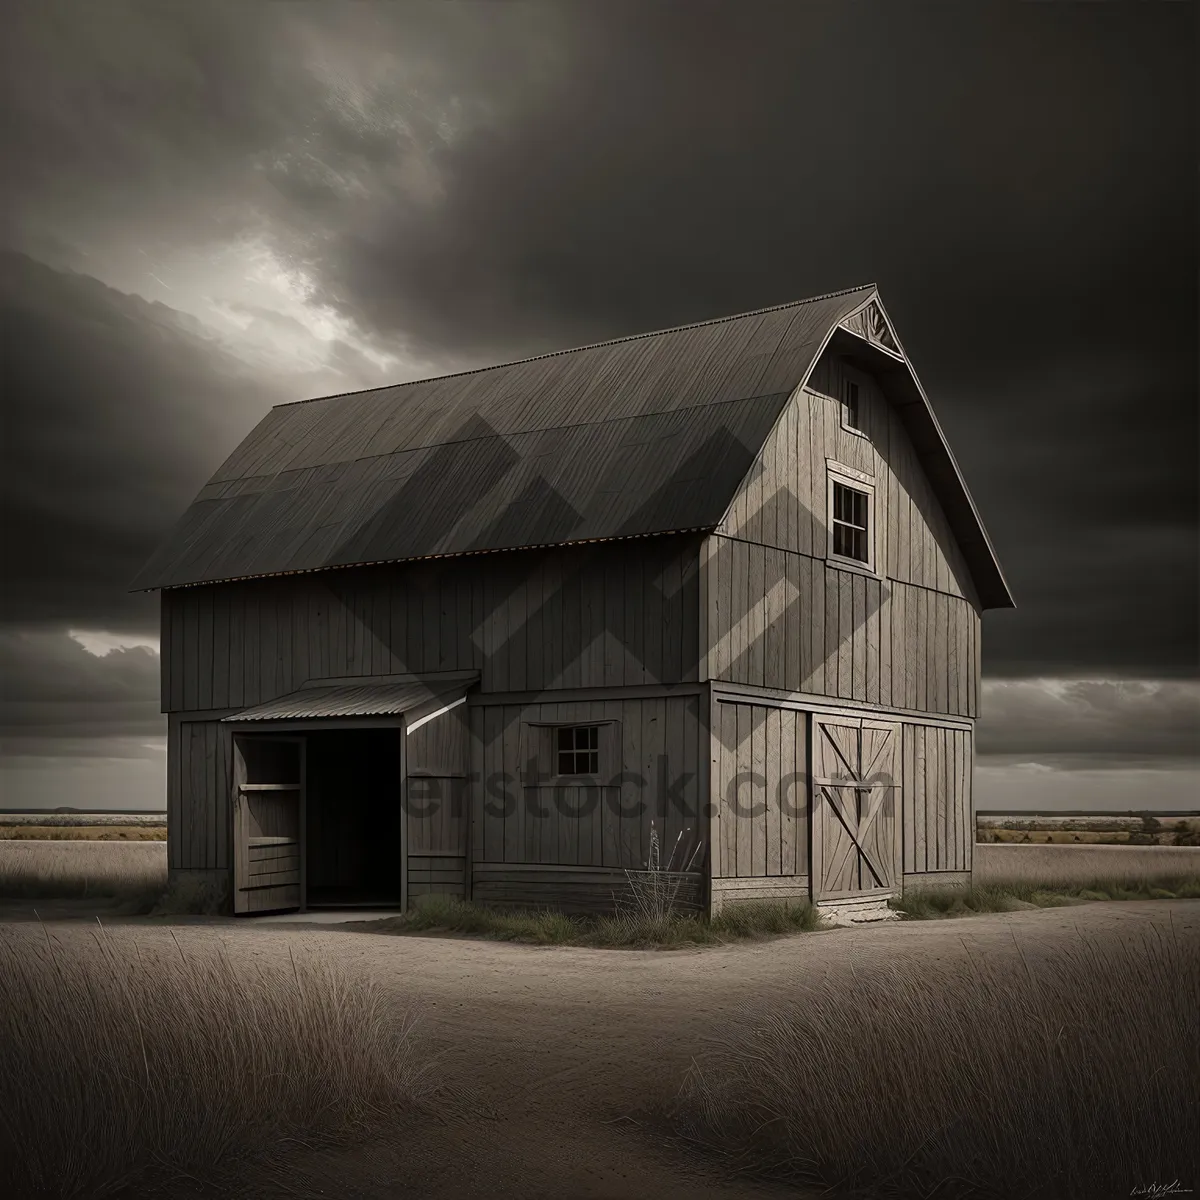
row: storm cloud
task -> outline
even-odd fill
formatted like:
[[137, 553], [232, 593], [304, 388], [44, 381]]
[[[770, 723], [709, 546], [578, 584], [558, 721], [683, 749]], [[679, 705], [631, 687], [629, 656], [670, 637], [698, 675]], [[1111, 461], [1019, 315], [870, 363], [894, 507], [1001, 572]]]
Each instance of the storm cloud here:
[[[1178, 679], [1195, 675], [1198, 657], [1197, 116], [1194, 6], [688, 3], [175, 3], [43, 3], [16, 7], [0, 56], [1, 145], [8, 185], [0, 269], [5, 337], [4, 624], [64, 637], [67, 628], [156, 633], [155, 602], [124, 587], [199, 487], [272, 403], [396, 381], [756, 308], [875, 280], [968, 479], [1020, 607], [985, 619], [984, 664], [990, 680], [1030, 681], [990, 695], [980, 732], [993, 753], [1043, 750], [1041, 719], [1062, 733], [1059, 750], [1090, 754], [1103, 692], [1047, 699], [1032, 681], [1053, 678]], [[1156, 724], [1187, 716], [1186, 691], [1120, 692], [1131, 718], [1116, 742], [1122, 753], [1171, 757]], [[64, 672], [61, 646], [45, 642], [21, 650]]]
[[998, 680], [983, 683], [977, 753], [994, 760], [1034, 762], [1057, 767], [1105, 767], [1200, 766], [1200, 685], [1190, 681], [1153, 682], [1113, 681]]
[[5, 682], [0, 704], [0, 734], [6, 758], [45, 757], [114, 757], [137, 758], [161, 756], [166, 723], [158, 702], [159, 655], [146, 647], [117, 648], [104, 655], [94, 655], [65, 633], [7, 631], [0, 633], [0, 677]]
[[27, 627], [77, 627], [157, 632], [157, 605], [153, 597], [128, 595], [129, 580], [201, 485], [279, 394], [212, 342], [193, 334], [169, 307], [115, 291], [89, 276], [59, 273], [22, 255], [0, 254], [0, 321], [4, 330], [5, 466], [0, 493], [0, 542], [8, 569], [0, 607], [3, 623]]

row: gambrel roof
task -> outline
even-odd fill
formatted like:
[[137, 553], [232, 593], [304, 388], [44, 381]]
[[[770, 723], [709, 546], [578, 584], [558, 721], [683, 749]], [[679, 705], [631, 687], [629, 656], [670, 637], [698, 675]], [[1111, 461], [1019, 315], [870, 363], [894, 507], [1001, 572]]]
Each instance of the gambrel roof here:
[[781, 306], [428, 380], [275, 406], [218, 470], [131, 586], [143, 590], [368, 564], [715, 528], [787, 403], [832, 339], [875, 372], [899, 411], [959, 541], [984, 608], [1012, 606], [1002, 573], [944, 436], [887, 320], [874, 284]]

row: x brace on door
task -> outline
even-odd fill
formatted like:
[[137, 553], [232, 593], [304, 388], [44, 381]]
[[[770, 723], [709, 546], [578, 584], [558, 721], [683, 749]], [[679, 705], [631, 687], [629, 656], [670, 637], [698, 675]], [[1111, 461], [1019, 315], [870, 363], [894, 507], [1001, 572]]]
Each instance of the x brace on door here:
[[[821, 787], [831, 808], [837, 815], [850, 840], [842, 849], [837, 859], [826, 868], [825, 879], [837, 879], [855, 848], [874, 877], [878, 887], [887, 887], [886, 875], [872, 859], [865, 845], [865, 841], [880, 811], [888, 789], [897, 788], [897, 784], [876, 783], [859, 780], [815, 779], [814, 783]], [[861, 818], [848, 812], [841, 799], [842, 788], [860, 792], [878, 792], [877, 796], [871, 798], [867, 812]]]

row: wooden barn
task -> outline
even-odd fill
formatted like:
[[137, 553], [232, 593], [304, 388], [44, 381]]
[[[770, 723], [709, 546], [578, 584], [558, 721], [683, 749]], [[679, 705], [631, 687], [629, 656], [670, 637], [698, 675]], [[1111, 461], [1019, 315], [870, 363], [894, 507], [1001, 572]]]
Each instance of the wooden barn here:
[[489, 903], [585, 910], [609, 907], [648, 858], [652, 823], [665, 849], [686, 845], [706, 909], [756, 897], [809, 898], [830, 906], [871, 906], [914, 881], [965, 881], [972, 871], [974, 723], [978, 712], [981, 613], [1013, 602], [965, 481], [873, 285], [801, 302], [439, 378], [274, 407], [219, 469], [132, 586], [161, 590], [162, 706], [168, 717], [169, 872], [228, 886], [237, 913], [336, 905], [404, 906], [437, 891]]

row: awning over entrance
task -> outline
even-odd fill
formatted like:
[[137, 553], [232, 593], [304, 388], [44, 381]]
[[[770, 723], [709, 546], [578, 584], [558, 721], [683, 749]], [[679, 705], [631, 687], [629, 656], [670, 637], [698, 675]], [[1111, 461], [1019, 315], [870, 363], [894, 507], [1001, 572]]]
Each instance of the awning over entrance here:
[[234, 722], [359, 717], [407, 714], [411, 722], [463, 698], [466, 692], [479, 678], [478, 674], [466, 677], [460, 673], [451, 678], [433, 675], [399, 681], [355, 684], [312, 681], [296, 691], [223, 718], [223, 722]]

